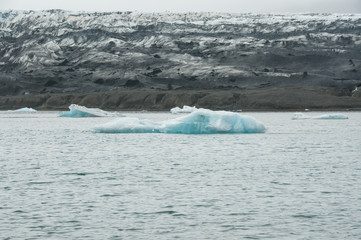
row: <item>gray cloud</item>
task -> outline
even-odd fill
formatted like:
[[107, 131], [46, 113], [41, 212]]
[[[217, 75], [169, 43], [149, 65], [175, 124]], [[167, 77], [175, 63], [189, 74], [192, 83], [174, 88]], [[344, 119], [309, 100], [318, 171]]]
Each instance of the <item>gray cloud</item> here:
[[59, 1], [39, 0], [0, 0], [0, 9], [4, 10], [9, 9], [37, 10], [50, 9], [60, 9], [80, 11], [139, 11], [152, 12], [173, 11], [180, 12], [199, 11], [222, 12], [322, 12], [345, 13], [361, 13], [361, 0], [296, 0], [216, 0], [140, 0], [101, 0], [63, 0]]

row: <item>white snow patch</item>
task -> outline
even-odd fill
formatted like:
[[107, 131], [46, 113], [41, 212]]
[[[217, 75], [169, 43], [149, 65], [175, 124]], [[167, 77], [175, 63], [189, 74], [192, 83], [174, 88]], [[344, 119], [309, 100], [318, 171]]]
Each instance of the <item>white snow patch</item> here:
[[171, 109], [170, 111], [172, 114], [185, 113], [191, 113], [198, 110], [199, 109], [194, 106], [193, 107], [184, 105], [183, 108], [176, 107]]

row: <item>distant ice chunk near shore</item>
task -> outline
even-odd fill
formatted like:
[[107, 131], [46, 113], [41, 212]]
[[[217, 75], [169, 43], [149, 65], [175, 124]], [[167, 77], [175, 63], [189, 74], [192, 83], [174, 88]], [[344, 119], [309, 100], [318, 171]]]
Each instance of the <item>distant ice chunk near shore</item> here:
[[296, 114], [295, 112], [292, 118], [292, 120], [297, 120], [310, 119], [311, 117], [303, 113], [297, 112]]
[[348, 116], [347, 116], [343, 114], [327, 114], [323, 115], [317, 116], [312, 117], [312, 119], [348, 119]]
[[264, 125], [253, 117], [242, 115], [236, 113], [224, 111], [215, 111], [204, 109], [200, 109], [185, 116], [160, 122], [156, 122], [148, 120], [143, 120], [136, 118], [123, 118], [98, 126], [94, 128], [95, 132], [102, 133], [160, 133], [183, 134], [206, 134], [229, 133], [263, 133], [267, 130]]
[[348, 115], [347, 117], [346, 115], [337, 113], [338, 114], [327, 114], [316, 116], [310, 116], [299, 112], [294, 114], [292, 118], [294, 120], [314, 119], [326, 120], [328, 119], [332, 120], [333, 119], [348, 119]]
[[24, 107], [25, 108], [21, 108], [16, 110], [8, 110], [8, 112], [16, 112], [27, 113], [31, 113], [36, 112], [38, 111], [32, 108]]
[[82, 117], [105, 117], [118, 116], [122, 116], [121, 114], [104, 111], [98, 108], [89, 108], [75, 104], [71, 104], [69, 107], [69, 109], [70, 111], [60, 113], [58, 116], [61, 117], [75, 117], [73, 118]]
[[170, 111], [172, 114], [185, 113], [191, 113], [199, 109], [194, 106], [193, 107], [184, 105], [183, 108], [176, 107], [171, 109]]

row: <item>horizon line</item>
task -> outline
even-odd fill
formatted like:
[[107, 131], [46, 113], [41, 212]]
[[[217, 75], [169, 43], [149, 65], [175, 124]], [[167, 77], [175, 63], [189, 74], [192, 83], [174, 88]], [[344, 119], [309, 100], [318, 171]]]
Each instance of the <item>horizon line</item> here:
[[52, 8], [48, 9], [43, 9], [39, 10], [29, 9], [0, 9], [0, 12], [8, 12], [12, 11], [17, 12], [38, 12], [61, 11], [65, 12], [84, 13], [151, 13], [173, 13], [178, 14], [199, 13], [230, 14], [277, 14], [281, 15], [296, 14], [313, 15], [311, 14], [328, 15], [335, 15], [339, 14], [350, 15], [361, 15], [361, 13], [347, 12], [313, 12], [309, 11], [295, 12], [281, 11], [279, 12], [275, 11], [267, 12], [259, 11], [261, 12], [253, 11], [236, 12], [218, 11], [173, 11], [169, 10], [157, 11], [150, 11], [128, 10], [116, 10], [112, 11], [104, 10], [72, 10], [56, 8]]

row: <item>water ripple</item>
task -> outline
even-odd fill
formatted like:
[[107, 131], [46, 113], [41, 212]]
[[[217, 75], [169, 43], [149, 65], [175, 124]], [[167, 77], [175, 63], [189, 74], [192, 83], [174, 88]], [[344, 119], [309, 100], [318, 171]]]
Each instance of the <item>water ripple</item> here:
[[[103, 135], [87, 131], [90, 126], [106, 122], [110, 119], [72, 119], [56, 118], [56, 113], [46, 113], [44, 118], [40, 111], [36, 118], [0, 118], [0, 168], [2, 173], [0, 177], [0, 215], [0, 225], [1, 239], [206, 239], [358, 239], [361, 234], [360, 221], [361, 217], [360, 166], [359, 157], [361, 137], [361, 125], [357, 119], [361, 119], [361, 113], [355, 112], [342, 127], [338, 121], [312, 123], [291, 121], [292, 113], [253, 113], [256, 117], [266, 124], [270, 132], [262, 135], [223, 135], [205, 136], [141, 134]], [[148, 113], [141, 116], [163, 119], [171, 117], [168, 113]]]

